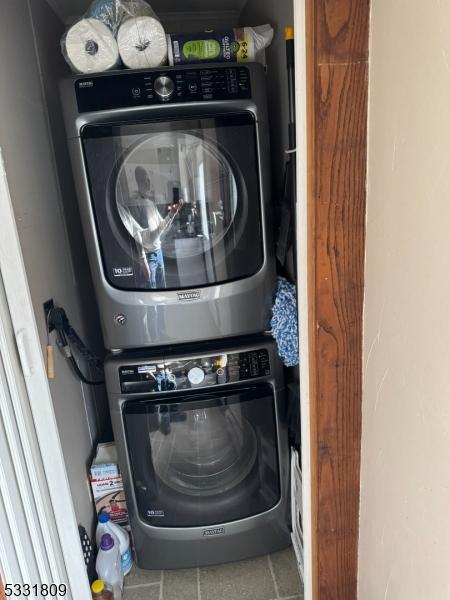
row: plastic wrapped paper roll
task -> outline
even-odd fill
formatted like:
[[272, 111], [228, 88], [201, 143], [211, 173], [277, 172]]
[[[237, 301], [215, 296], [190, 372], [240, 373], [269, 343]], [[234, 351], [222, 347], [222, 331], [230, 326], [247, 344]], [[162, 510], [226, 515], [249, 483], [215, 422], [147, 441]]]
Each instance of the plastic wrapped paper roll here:
[[119, 28], [117, 39], [120, 55], [124, 64], [128, 67], [134, 69], [156, 67], [166, 63], [167, 57], [167, 43], [164, 30], [160, 22], [156, 18], [145, 16], [127, 19]]
[[110, 69], [116, 66], [119, 62], [119, 53], [116, 41], [112, 32], [104, 23], [92, 18], [80, 20], [71, 27], [62, 41], [63, 53], [70, 66], [76, 71], [82, 73], [102, 72]]
[[116, 34], [119, 27], [122, 22], [132, 17], [150, 16], [154, 17], [156, 16], [149, 4], [143, 0], [94, 0], [91, 5], [87, 16], [95, 18], [103, 22]]

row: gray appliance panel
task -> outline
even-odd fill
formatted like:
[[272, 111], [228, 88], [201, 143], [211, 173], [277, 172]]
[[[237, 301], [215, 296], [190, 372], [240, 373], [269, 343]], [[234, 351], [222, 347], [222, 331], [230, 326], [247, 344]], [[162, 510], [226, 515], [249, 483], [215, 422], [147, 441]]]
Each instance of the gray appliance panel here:
[[[74, 77], [62, 83], [62, 96], [70, 150], [85, 238], [100, 314], [105, 346], [109, 349], [126, 349], [238, 336], [262, 332], [268, 329], [275, 281], [275, 265], [272, 247], [270, 199], [268, 126], [264, 72], [260, 65], [249, 64], [252, 95], [251, 99], [173, 103], [165, 105], [138, 106], [129, 108], [79, 114], [73, 87]], [[79, 133], [83, 125], [155, 118], [183, 118], [187, 116], [204, 116], [237, 112], [248, 111], [255, 115], [261, 203], [261, 222], [264, 259], [260, 270], [252, 276], [232, 282], [183, 291], [125, 291], [111, 287], [104, 275], [101, 253], [95, 222]]]
[[[289, 504], [289, 454], [287, 434], [283, 373], [273, 342], [267, 341], [257, 345], [231, 346], [220, 351], [167, 356], [162, 354], [150, 358], [144, 354], [137, 361], [137, 354], [110, 357], [106, 362], [106, 376], [112, 420], [126, 494], [138, 566], [145, 569], [164, 569], [197, 567], [244, 559], [280, 550], [290, 545]], [[189, 359], [199, 363], [216, 356], [262, 352], [267, 352], [270, 374], [241, 380], [225, 386], [217, 381], [208, 386], [193, 385], [192, 388], [206, 393], [210, 390], [231, 389], [238, 393], [248, 381], [268, 384], [273, 390], [275, 413], [278, 460], [280, 491], [279, 503], [266, 512], [228, 523], [225, 513], [219, 522], [203, 527], [156, 527], [144, 522], [139, 515], [131, 474], [132, 470], [130, 458], [126, 443], [126, 434], [122, 411], [124, 403], [131, 399], [136, 399], [149, 394], [123, 394], [120, 390], [120, 369], [134, 366], [171, 361], [179, 364]], [[157, 402], [163, 402], [165, 396], [164, 392], [150, 395]], [[185, 394], [185, 390], [181, 389], [171, 396]]]

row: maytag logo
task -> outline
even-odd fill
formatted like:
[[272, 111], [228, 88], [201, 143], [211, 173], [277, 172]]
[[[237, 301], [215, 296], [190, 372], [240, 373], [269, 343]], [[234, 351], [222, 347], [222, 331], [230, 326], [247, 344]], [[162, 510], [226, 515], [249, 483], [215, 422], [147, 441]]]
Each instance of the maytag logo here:
[[218, 535], [225, 534], [225, 528], [223, 527], [216, 527], [218, 528], [207, 529], [203, 530], [203, 536], [213, 536]]
[[90, 81], [82, 81], [78, 83], [80, 89], [81, 88], [88, 88], [93, 87], [94, 84], [92, 80], [88, 80]]
[[191, 301], [200, 299], [201, 294], [201, 290], [194, 290], [190, 291], [180, 292], [177, 293], [179, 302], [180, 301]]

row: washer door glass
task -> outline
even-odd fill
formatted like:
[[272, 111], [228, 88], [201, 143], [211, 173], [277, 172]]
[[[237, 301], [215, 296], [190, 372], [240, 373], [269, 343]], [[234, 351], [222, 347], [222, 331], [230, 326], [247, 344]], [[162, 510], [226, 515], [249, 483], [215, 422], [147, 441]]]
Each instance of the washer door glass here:
[[266, 385], [231, 392], [173, 397], [165, 403], [146, 401], [131, 401], [125, 404], [124, 416], [128, 450], [132, 467], [132, 475], [139, 514], [144, 521], [153, 525], [169, 527], [185, 527], [209, 525], [237, 520], [270, 510], [278, 501], [280, 496], [275, 412], [272, 388]]
[[197, 287], [234, 280], [255, 274], [263, 263], [258, 166], [254, 120], [248, 112], [223, 117], [105, 126], [87, 126], [81, 131], [91, 195], [105, 274], [110, 284], [122, 289], [179, 289]]

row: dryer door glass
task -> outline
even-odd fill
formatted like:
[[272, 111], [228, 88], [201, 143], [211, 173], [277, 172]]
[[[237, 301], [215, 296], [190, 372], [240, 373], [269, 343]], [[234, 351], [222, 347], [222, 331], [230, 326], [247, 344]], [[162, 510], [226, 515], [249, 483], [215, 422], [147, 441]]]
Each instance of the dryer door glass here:
[[130, 401], [125, 404], [124, 417], [128, 452], [132, 469], [132, 476], [139, 515], [146, 522], [154, 526], [177, 527], [205, 526], [237, 520], [264, 512], [276, 505], [280, 498], [276, 421], [272, 388], [266, 385], [235, 391], [176, 396], [164, 402], [152, 401]]
[[263, 263], [259, 176], [255, 123], [250, 113], [239, 113], [222, 117], [150, 122], [135, 124], [87, 126], [81, 132], [93, 208], [105, 275], [113, 286], [122, 289], [179, 289], [205, 286], [239, 279], [256, 273]]

